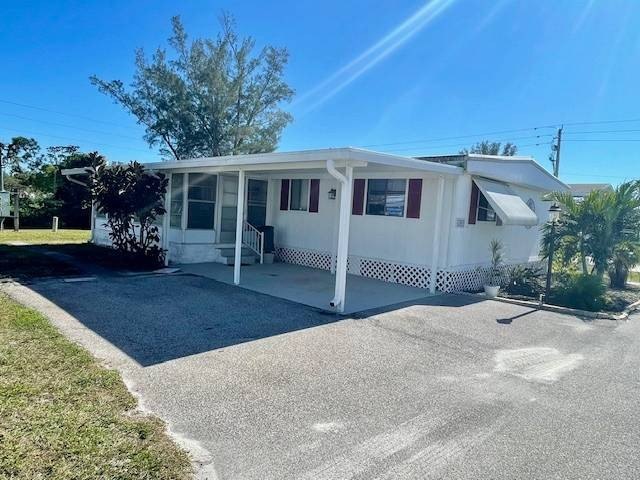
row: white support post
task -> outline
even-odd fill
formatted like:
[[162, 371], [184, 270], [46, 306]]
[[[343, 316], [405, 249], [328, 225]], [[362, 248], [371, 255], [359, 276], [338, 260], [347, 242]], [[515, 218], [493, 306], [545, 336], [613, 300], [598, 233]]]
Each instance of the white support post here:
[[444, 195], [444, 176], [438, 176], [438, 185], [434, 231], [432, 246], [432, 260], [431, 264], [430, 293], [434, 294], [436, 290], [436, 285], [439, 262], [439, 256], [441, 232], [442, 214]]
[[238, 183], [236, 225], [235, 252], [234, 265], [234, 284], [237, 285], [240, 283], [240, 272], [242, 252], [242, 239], [244, 215], [245, 193], [245, 173], [243, 170], [239, 170], [238, 177]]
[[172, 174], [167, 174], [169, 175], [167, 187], [167, 190], [165, 194], [164, 203], [165, 213], [163, 217], [162, 230], [161, 244], [165, 254], [164, 261], [164, 265], [167, 266], [169, 265], [169, 239], [171, 207], [171, 192]]
[[331, 304], [338, 312], [342, 313], [345, 307], [346, 293], [346, 283], [348, 251], [350, 219], [351, 213], [350, 205], [352, 196], [353, 172], [353, 167], [347, 165], [345, 169], [345, 175], [343, 175], [336, 170], [332, 162], [327, 161], [327, 168], [329, 173], [340, 181], [340, 203], [339, 218], [338, 241], [336, 260], [335, 293], [334, 298]]

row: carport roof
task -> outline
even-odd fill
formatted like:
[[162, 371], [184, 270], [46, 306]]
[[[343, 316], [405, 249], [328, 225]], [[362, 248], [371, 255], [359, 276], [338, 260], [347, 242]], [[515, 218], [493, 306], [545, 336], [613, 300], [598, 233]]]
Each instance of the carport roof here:
[[146, 164], [147, 168], [157, 170], [169, 170], [199, 168], [213, 168], [232, 171], [242, 169], [249, 170], [253, 169], [264, 170], [324, 168], [327, 160], [334, 160], [337, 166], [343, 166], [346, 162], [355, 167], [364, 167], [372, 164], [381, 167], [404, 168], [430, 172], [440, 174], [459, 175], [463, 173], [463, 169], [459, 167], [435, 162], [426, 162], [410, 157], [396, 155], [349, 147], [284, 152], [279, 152], [239, 155], [231, 155], [215, 157], [207, 157]]

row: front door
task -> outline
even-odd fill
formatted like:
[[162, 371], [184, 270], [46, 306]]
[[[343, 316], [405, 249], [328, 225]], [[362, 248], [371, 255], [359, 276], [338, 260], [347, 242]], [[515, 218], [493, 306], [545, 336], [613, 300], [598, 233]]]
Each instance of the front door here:
[[264, 180], [248, 179], [247, 206], [247, 222], [256, 227], [264, 226], [266, 222], [267, 196], [267, 188], [268, 182]]
[[226, 175], [221, 175], [222, 182], [221, 217], [219, 243], [231, 243], [235, 242], [236, 221], [237, 204], [238, 180], [236, 176]]

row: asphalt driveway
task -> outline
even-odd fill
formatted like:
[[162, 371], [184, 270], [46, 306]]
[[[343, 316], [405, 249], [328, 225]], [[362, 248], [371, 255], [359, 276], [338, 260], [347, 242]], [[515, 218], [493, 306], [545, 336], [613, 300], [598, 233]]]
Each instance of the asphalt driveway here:
[[67, 334], [121, 372], [144, 406], [168, 421], [171, 430], [196, 457], [202, 478], [239, 479], [413, 479], [436, 478], [471, 479], [558, 478], [567, 479], [640, 478], [640, 317], [624, 323], [608, 321], [587, 322], [571, 317], [493, 302], [475, 302], [467, 297], [443, 296], [426, 299], [424, 303], [357, 318], [339, 318], [300, 305], [198, 277], [178, 276], [103, 278], [84, 283], [42, 282], [26, 287], [7, 287], [16, 298], [45, 312]]

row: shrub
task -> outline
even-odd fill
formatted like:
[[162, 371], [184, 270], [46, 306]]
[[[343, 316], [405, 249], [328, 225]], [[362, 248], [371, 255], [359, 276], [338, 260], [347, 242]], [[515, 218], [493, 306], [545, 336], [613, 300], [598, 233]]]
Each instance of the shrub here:
[[603, 309], [606, 304], [606, 287], [601, 278], [596, 275], [584, 275], [566, 274], [558, 278], [557, 284], [551, 294], [550, 303], [577, 309], [592, 311], [597, 311]]
[[96, 169], [96, 173], [92, 179], [92, 193], [97, 208], [107, 214], [107, 224], [110, 228], [109, 234], [114, 247], [141, 264], [160, 265], [164, 260], [165, 253], [159, 245], [160, 236], [156, 220], [166, 213], [163, 202], [168, 182], [164, 175], [147, 173], [142, 165], [136, 162], [127, 165], [116, 165], [109, 168], [102, 166]]
[[544, 287], [543, 282], [544, 272], [542, 268], [538, 266], [515, 266], [510, 273], [508, 283], [504, 288], [507, 293], [514, 295], [519, 295], [531, 297], [536, 297], [544, 291]]
[[503, 246], [501, 242], [495, 239], [493, 239], [490, 244], [491, 262], [488, 279], [489, 285], [500, 285], [501, 275], [501, 269], [503, 262]]

